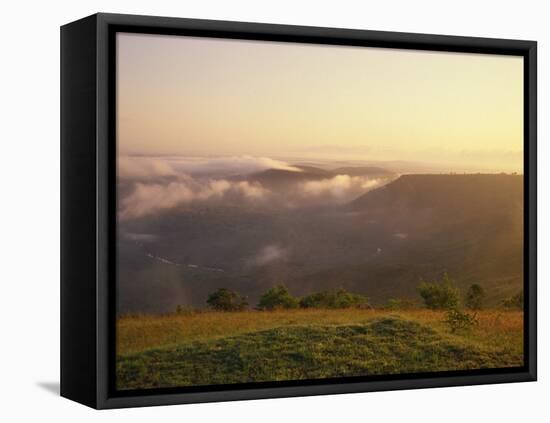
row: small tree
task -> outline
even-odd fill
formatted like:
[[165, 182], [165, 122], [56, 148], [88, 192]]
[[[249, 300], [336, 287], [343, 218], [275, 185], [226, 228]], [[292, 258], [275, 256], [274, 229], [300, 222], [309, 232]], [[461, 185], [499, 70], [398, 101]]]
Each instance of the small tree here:
[[332, 309], [368, 306], [369, 304], [366, 296], [349, 292], [343, 288], [342, 288], [314, 293], [304, 297], [300, 301], [300, 307], [307, 308], [328, 308]]
[[323, 292], [317, 292], [319, 293], [315, 293], [302, 297], [299, 302], [299, 306], [303, 308], [320, 308], [325, 306], [325, 300], [324, 302], [325, 293]]
[[485, 298], [485, 294], [483, 289], [480, 285], [476, 284], [472, 284], [469, 289], [466, 295], [465, 300], [465, 306], [473, 310], [482, 310], [483, 304]]
[[281, 309], [297, 308], [299, 304], [298, 300], [290, 294], [286, 286], [280, 284], [271, 288], [262, 295], [260, 299], [258, 304], [258, 308], [266, 310]]
[[506, 308], [511, 309], [523, 309], [524, 303], [524, 295], [523, 290], [522, 290], [515, 295], [509, 298], [502, 301], [502, 305]]
[[215, 310], [220, 311], [240, 311], [246, 309], [248, 305], [246, 298], [239, 295], [235, 292], [225, 288], [221, 288], [209, 295], [206, 301], [209, 307]]
[[458, 307], [459, 297], [458, 289], [454, 285], [447, 273], [445, 273], [441, 282], [439, 283], [432, 283], [422, 282], [418, 289], [420, 295], [423, 299], [427, 308], [432, 309], [452, 309]]

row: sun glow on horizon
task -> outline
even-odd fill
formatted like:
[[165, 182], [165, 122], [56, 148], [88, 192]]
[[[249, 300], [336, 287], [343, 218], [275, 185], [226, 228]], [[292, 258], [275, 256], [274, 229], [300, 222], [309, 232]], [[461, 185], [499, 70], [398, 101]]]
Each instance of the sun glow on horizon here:
[[481, 169], [523, 172], [523, 57], [357, 47], [134, 34], [118, 34], [117, 39], [117, 139], [119, 152], [150, 155], [250, 155], [262, 157], [299, 157], [305, 159], [350, 159], [381, 161], [412, 161], [428, 163], [452, 170]]

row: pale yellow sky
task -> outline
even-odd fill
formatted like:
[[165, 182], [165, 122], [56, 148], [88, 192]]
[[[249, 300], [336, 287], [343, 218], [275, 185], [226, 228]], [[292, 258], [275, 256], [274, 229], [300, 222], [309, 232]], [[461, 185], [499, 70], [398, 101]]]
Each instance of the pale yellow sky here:
[[523, 61], [522, 57], [268, 42], [135, 34], [119, 34], [117, 60], [117, 107], [118, 145], [120, 154], [221, 155], [246, 155], [330, 159], [395, 160], [418, 161], [448, 166], [450, 170], [474, 169], [487, 170], [522, 171], [523, 137]]

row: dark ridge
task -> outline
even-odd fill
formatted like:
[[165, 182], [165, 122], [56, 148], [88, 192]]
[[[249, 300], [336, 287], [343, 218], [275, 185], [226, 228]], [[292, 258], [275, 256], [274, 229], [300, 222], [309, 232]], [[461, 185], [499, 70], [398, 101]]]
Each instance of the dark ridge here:
[[281, 169], [270, 169], [252, 174], [246, 178], [250, 181], [259, 183], [267, 187], [275, 187], [279, 186], [329, 178], [335, 176], [330, 172], [322, 169], [309, 166], [295, 166], [302, 171], [293, 171]]
[[462, 175], [454, 174], [416, 174], [414, 175], [404, 175], [392, 182], [378, 189], [373, 190], [361, 196], [350, 203], [350, 207], [355, 210], [373, 210], [412, 209], [418, 211], [424, 209], [437, 210], [454, 214], [458, 213], [465, 215], [477, 212], [499, 213], [503, 210], [518, 207], [523, 202], [523, 175], [509, 174], [466, 174]]

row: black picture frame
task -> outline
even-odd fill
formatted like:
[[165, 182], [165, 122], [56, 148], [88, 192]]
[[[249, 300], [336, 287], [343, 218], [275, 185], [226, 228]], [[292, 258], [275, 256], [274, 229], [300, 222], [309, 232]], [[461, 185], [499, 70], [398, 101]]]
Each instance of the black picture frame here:
[[[537, 376], [536, 268], [537, 228], [536, 204], [537, 46], [535, 41], [525, 41], [327, 28], [218, 21], [99, 13], [68, 24], [61, 28], [61, 395], [96, 409], [345, 393], [514, 382], [535, 381]], [[512, 55], [524, 57], [524, 191], [525, 201], [524, 224], [525, 232], [524, 255], [524, 336], [525, 366], [518, 368], [335, 379], [293, 382], [281, 382], [118, 392], [114, 389], [114, 328], [116, 244], [115, 93], [114, 83], [115, 34], [120, 31], [153, 34], [191, 35], [207, 37], [427, 50]]]

